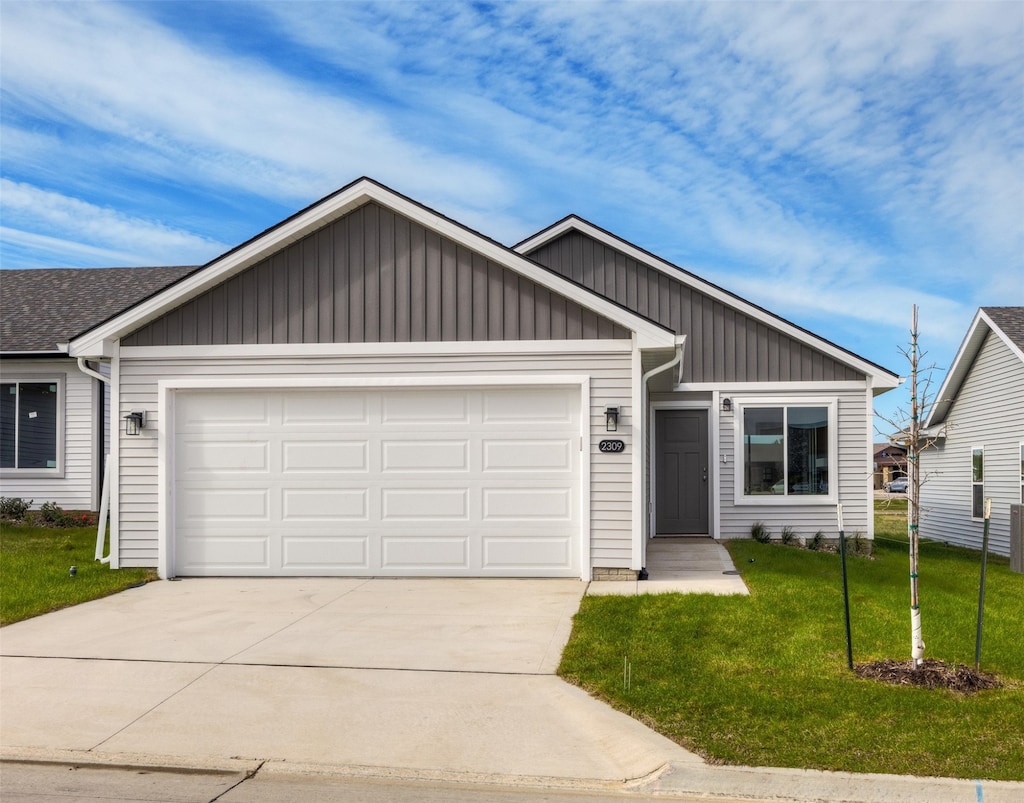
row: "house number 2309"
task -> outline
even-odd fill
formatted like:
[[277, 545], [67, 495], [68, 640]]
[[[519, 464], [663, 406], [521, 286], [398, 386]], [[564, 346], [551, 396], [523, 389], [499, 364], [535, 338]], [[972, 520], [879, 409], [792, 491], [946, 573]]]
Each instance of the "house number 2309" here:
[[625, 448], [625, 443], [621, 440], [601, 440], [599, 443], [599, 450], [602, 452], [623, 452]]

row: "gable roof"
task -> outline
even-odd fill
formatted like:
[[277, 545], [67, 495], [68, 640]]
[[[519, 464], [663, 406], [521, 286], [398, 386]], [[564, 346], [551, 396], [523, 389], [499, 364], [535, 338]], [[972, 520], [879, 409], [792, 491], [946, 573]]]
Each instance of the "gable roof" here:
[[109, 353], [109, 344], [263, 260], [269, 256], [366, 204], [374, 202], [484, 256], [542, 286], [579, 304], [635, 333], [641, 348], [674, 347], [676, 337], [669, 329], [555, 274], [521, 254], [371, 179], [363, 177], [327, 196], [194, 271], [177, 282], [74, 338], [70, 346], [72, 356], [102, 356]]
[[937, 395], [925, 425], [931, 427], [943, 423], [971, 369], [987, 336], [991, 333], [1000, 338], [1013, 354], [1024, 363], [1024, 307], [983, 307], [978, 310]]
[[21, 355], [62, 354], [58, 345], [97, 325], [196, 269], [192, 267], [48, 269], [0, 270], [0, 354], [6, 356]]
[[868, 375], [876, 394], [896, 387], [901, 383], [898, 375], [781, 317], [641, 248], [578, 216], [570, 214], [561, 220], [515, 245], [514, 249], [519, 253], [530, 254], [571, 232], [577, 232], [617, 251], [712, 299], [796, 340], [804, 342], [835, 360]]

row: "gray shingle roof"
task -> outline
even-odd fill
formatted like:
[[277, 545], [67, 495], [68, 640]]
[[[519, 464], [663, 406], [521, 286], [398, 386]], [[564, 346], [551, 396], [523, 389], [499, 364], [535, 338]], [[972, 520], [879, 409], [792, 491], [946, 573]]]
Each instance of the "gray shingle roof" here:
[[192, 267], [156, 267], [150, 268], [33, 269], [0, 271], [0, 352], [7, 354], [18, 353], [58, 353], [57, 342], [65, 342], [115, 315], [196, 269]]
[[982, 309], [991, 320], [1015, 345], [1024, 350], [1024, 307], [983, 307]]

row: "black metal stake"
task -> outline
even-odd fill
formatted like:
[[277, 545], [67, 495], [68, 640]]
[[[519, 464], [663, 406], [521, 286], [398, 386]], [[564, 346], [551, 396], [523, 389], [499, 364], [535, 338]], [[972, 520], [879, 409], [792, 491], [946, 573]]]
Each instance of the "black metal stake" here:
[[837, 507], [839, 527], [840, 550], [842, 571], [845, 623], [848, 668], [852, 671], [854, 669], [852, 649], [852, 643], [847, 570], [845, 533], [843, 528], [842, 507], [841, 502]]
[[981, 558], [981, 574], [979, 595], [975, 659], [975, 670], [980, 672], [980, 666], [982, 643], [983, 617], [987, 562], [987, 556], [989, 541], [991, 498], [986, 498], [984, 504], [984, 515], [983, 538]]

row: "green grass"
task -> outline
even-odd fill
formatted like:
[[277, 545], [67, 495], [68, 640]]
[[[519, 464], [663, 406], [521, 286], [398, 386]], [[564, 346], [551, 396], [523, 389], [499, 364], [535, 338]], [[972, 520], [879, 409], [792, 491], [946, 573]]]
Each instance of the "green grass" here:
[[[4, 522], [0, 531], [0, 625], [5, 625], [55, 610], [119, 592], [138, 583], [157, 578], [152, 569], [128, 569], [112, 570], [106, 565], [94, 561], [96, 531], [94, 527], [72, 528], [50, 528], [12, 524]], [[69, 571], [73, 564], [77, 569], [77, 576], [72, 578]]]
[[[585, 598], [559, 670], [563, 677], [655, 728], [681, 745], [716, 763], [1024, 781], [1024, 576], [1010, 573], [1006, 559], [989, 557], [981, 669], [998, 674], [1008, 687], [967, 696], [944, 691], [900, 687], [859, 679], [847, 670], [839, 556], [750, 541], [730, 542], [730, 551], [751, 592], [751, 597], [716, 597], [709, 595], [657, 595]], [[909, 585], [905, 518], [878, 515], [874, 558], [849, 559], [854, 659], [857, 663], [886, 658], [908, 660], [910, 646]], [[921, 608], [926, 657], [974, 666], [980, 554], [927, 542], [921, 549]], [[631, 676], [628, 690], [622, 677], [628, 660]]]

